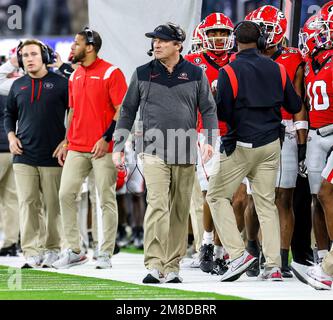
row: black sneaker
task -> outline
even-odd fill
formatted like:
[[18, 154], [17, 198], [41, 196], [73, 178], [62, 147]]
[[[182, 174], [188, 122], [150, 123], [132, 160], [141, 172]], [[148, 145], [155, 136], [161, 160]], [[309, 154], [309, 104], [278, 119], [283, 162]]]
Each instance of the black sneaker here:
[[257, 277], [260, 273], [260, 271], [259, 260], [256, 260], [251, 267], [251, 268], [246, 271], [246, 275], [249, 277]]
[[144, 246], [144, 232], [142, 227], [137, 227], [137, 229], [135, 233], [134, 234], [133, 244], [135, 248], [139, 250], [143, 250]]
[[13, 257], [18, 256], [17, 253], [17, 248], [16, 244], [14, 244], [8, 247], [4, 247], [0, 249], [0, 256], [9, 256]]
[[214, 261], [214, 267], [212, 271], [211, 272], [212, 275], [223, 275], [228, 269], [226, 261], [223, 259], [219, 259], [219, 258]]
[[206, 245], [208, 244], [205, 244], [201, 246], [199, 256], [200, 265], [200, 269], [204, 272], [209, 273], [213, 270], [214, 266], [213, 255], [214, 257], [214, 245], [212, 244]]
[[261, 269], [263, 270], [265, 266], [265, 261], [266, 263], [265, 257], [262, 251], [260, 251], [260, 269]]
[[127, 235], [126, 228], [124, 225], [119, 225], [118, 228], [117, 240], [116, 241], [118, 245], [120, 248], [124, 248], [128, 246], [130, 241], [129, 240]]
[[172, 273], [168, 273], [165, 279], [165, 282], [168, 283], [174, 283], [174, 284], [178, 283], [182, 283], [183, 281], [184, 280], [180, 277], [178, 272], [170, 272]]
[[292, 275], [291, 268], [288, 266], [283, 267], [281, 269], [281, 273], [283, 278], [293, 278], [293, 273]]
[[152, 269], [154, 270], [150, 270], [150, 271], [143, 280], [143, 283], [146, 284], [155, 284], [162, 283], [162, 282], [164, 278], [162, 274], [156, 269]]

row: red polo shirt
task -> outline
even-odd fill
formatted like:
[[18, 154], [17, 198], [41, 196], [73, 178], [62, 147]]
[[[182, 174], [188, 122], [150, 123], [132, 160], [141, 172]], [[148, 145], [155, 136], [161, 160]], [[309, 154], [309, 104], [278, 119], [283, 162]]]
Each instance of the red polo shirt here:
[[[68, 132], [69, 150], [90, 153], [97, 141], [102, 138], [112, 121], [116, 112], [114, 107], [120, 105], [122, 102], [127, 90], [127, 86], [125, 78], [120, 69], [101, 59], [97, 58], [95, 62], [88, 67], [80, 66], [71, 76], [69, 83], [69, 107], [73, 109], [73, 118]], [[113, 148], [113, 143], [110, 143], [109, 153]]]

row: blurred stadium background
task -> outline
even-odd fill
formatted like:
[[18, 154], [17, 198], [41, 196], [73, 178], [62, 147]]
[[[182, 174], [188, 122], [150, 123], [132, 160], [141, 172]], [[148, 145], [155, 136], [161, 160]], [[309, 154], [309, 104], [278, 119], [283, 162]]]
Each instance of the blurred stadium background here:
[[[220, 11], [231, 17], [235, 23], [243, 19], [248, 12], [264, 4], [269, 4], [284, 9], [290, 21], [290, 39], [293, 46], [297, 45], [297, 37], [299, 25], [303, 25], [307, 18], [317, 10], [327, 0], [191, 0], [181, 1], [180, 8], [171, 5], [159, 0], [65, 0], [0, 0], [0, 55], [2, 61], [8, 55], [10, 50], [17, 45], [20, 39], [35, 37], [43, 41], [59, 52], [63, 60], [67, 61], [73, 36], [89, 24], [100, 32], [105, 42], [103, 57], [121, 66], [130, 60], [130, 64], [124, 70], [127, 78], [135, 66], [149, 59], [145, 56], [140, 59], [138, 53], [147, 43], [143, 43], [144, 36], [134, 38], [132, 33], [125, 30], [130, 29], [150, 31], [151, 26], [157, 22], [161, 24], [168, 20], [173, 20], [183, 25], [190, 36], [193, 26], [210, 13]], [[124, 25], [117, 23], [120, 30], [129, 37], [125, 41], [134, 41], [134, 46], [137, 50], [134, 59], [125, 49], [121, 41], [118, 30], [113, 23], [115, 15]], [[20, 27], [12, 29], [9, 25], [9, 21], [12, 21], [16, 12], [22, 21], [13, 20]], [[145, 8], [142, 12], [147, 13], [148, 20], [137, 11], [141, 7]], [[181, 10], [187, 10], [187, 20], [185, 20], [183, 11], [182, 18], [178, 18]], [[104, 30], [99, 30], [102, 23], [111, 25]], [[117, 46], [118, 55], [111, 55], [115, 50], [113, 46]], [[9, 11], [19, 7], [20, 14], [15, 11]], [[106, 20], [109, 14], [111, 19]], [[189, 40], [186, 47], [189, 48]], [[200, 11], [195, 13], [190, 11]], [[180, 4], [179, 0], [175, 3]]]

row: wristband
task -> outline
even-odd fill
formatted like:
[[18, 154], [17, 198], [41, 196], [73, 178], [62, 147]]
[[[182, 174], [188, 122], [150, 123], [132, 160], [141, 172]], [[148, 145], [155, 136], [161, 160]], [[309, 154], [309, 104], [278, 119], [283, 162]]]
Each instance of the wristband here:
[[298, 121], [294, 122], [294, 123], [296, 130], [300, 130], [303, 129], [308, 130], [309, 126], [308, 121]]
[[112, 138], [113, 138], [113, 134], [115, 130], [117, 122], [114, 120], [113, 120], [110, 126], [105, 133], [104, 132], [103, 138], [107, 143], [111, 142]]

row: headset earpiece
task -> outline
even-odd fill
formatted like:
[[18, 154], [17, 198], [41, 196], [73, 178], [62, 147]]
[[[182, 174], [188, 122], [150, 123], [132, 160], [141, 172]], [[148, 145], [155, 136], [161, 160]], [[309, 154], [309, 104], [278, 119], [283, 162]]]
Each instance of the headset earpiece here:
[[259, 37], [257, 41], [257, 46], [260, 51], [265, 50], [267, 45], [267, 36], [264, 32], [261, 26], [260, 26], [256, 23], [252, 21], [242, 21], [235, 26], [234, 30], [234, 34], [236, 34], [238, 28], [245, 23], [250, 23], [254, 25], [257, 29], [259, 32]]
[[[44, 44], [43, 42], [39, 41], [38, 42], [40, 45], [41, 50], [42, 62], [47, 65], [51, 63], [52, 63], [51, 58], [53, 51], [50, 47]], [[17, 56], [19, 67], [23, 69], [24, 71], [24, 67], [23, 60], [21, 51], [24, 43], [21, 40], [17, 48]]]
[[93, 30], [92, 30], [88, 27], [87, 26], [84, 30], [84, 31], [86, 35], [86, 44], [89, 45], [94, 45], [95, 43], [94, 35]]

